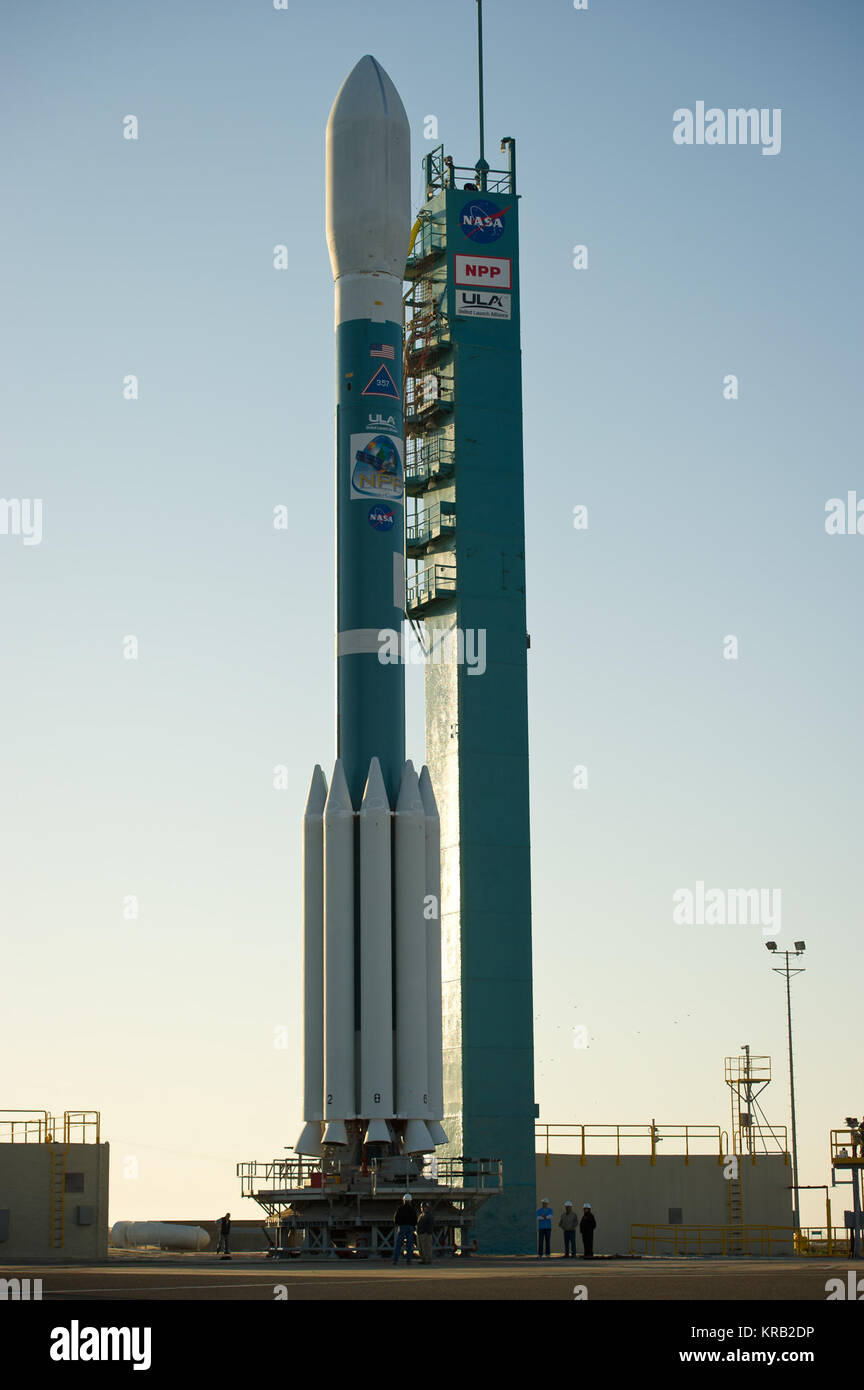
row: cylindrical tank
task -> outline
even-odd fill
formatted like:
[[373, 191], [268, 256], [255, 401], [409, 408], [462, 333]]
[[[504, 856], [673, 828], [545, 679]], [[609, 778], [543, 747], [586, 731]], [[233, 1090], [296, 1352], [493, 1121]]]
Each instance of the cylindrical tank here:
[[206, 1249], [210, 1243], [210, 1236], [202, 1227], [167, 1223], [118, 1221], [113, 1225], [109, 1242], [114, 1248], [129, 1249], [154, 1246], [164, 1249], [199, 1251]]

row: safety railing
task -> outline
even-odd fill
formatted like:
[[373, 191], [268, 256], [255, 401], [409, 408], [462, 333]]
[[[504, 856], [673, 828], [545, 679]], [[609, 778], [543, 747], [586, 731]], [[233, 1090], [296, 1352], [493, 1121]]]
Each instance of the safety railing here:
[[406, 424], [416, 423], [425, 417], [439, 411], [452, 409], [453, 399], [453, 383], [451, 379], [436, 372], [428, 372], [421, 376], [407, 376], [405, 382], [405, 418]]
[[82, 1143], [99, 1143], [101, 1131], [101, 1115], [99, 1111], [93, 1110], [66, 1110], [63, 1116], [63, 1142], [68, 1144], [73, 1142]]
[[[536, 1124], [534, 1137], [541, 1142], [547, 1165], [551, 1162], [553, 1143], [568, 1141], [572, 1146], [566, 1153], [571, 1153], [574, 1142], [583, 1166], [589, 1158], [589, 1143], [593, 1149], [593, 1156], [615, 1154], [617, 1164], [628, 1155], [649, 1153], [653, 1165], [658, 1152], [674, 1152], [688, 1164], [692, 1155], [708, 1153], [716, 1155], [718, 1164], [725, 1161], [722, 1131], [718, 1125], [662, 1124], [644, 1123], [629, 1124]], [[593, 1141], [603, 1140], [607, 1148], [593, 1148]], [[609, 1141], [614, 1141], [614, 1147], [609, 1147]]]
[[830, 1145], [831, 1163], [833, 1167], [851, 1167], [864, 1165], [864, 1122], [861, 1126], [830, 1130]]
[[406, 586], [407, 606], [409, 610], [432, 602], [437, 598], [454, 593], [456, 589], [456, 565], [434, 564], [425, 567], [408, 577]]
[[[24, 1142], [39, 1143], [50, 1142], [53, 1138], [55, 1118], [46, 1110], [26, 1109], [1, 1109], [0, 1114], [0, 1143], [19, 1143]], [[17, 1118], [5, 1118], [14, 1116]]]
[[812, 1227], [802, 1228], [797, 1232], [795, 1244], [796, 1253], [803, 1256], [848, 1255], [850, 1251], [851, 1232], [842, 1227]]
[[673, 1225], [666, 1223], [631, 1223], [631, 1253], [654, 1256], [773, 1256], [794, 1253], [796, 1232], [794, 1227], [748, 1224], [735, 1228], [717, 1225]]
[[429, 262], [436, 259], [446, 251], [446, 232], [443, 220], [425, 215], [420, 218], [419, 225], [411, 253], [408, 258], [406, 266], [406, 279], [411, 279]]
[[100, 1142], [101, 1116], [96, 1110], [64, 1111], [62, 1119], [45, 1110], [31, 1109], [0, 1109], [0, 1143], [41, 1143]]
[[790, 1159], [787, 1127], [783, 1125], [749, 1125], [733, 1132], [733, 1144], [732, 1153], [743, 1161], [747, 1161], [755, 1165], [758, 1158], [771, 1154], [775, 1156], [782, 1155], [785, 1164], [789, 1165]]
[[452, 533], [456, 524], [456, 503], [442, 502], [426, 508], [419, 512], [415, 518], [406, 524], [406, 545], [420, 546], [441, 535]]
[[760, 1085], [770, 1082], [772, 1078], [771, 1065], [771, 1058], [767, 1056], [755, 1056], [749, 1054], [730, 1057], [725, 1057], [724, 1062], [724, 1078], [727, 1083]]
[[515, 166], [515, 143], [509, 139], [502, 142], [502, 147], [507, 153], [510, 167], [506, 170], [479, 169], [468, 166], [456, 166], [451, 157], [445, 155], [443, 144], [437, 147], [423, 159], [424, 182], [426, 187], [427, 199], [446, 188], [473, 188], [479, 191], [516, 193]]
[[405, 475], [407, 483], [421, 483], [437, 477], [446, 477], [452, 474], [454, 468], [455, 452], [452, 443], [440, 435], [436, 435], [431, 438], [411, 438], [407, 441]]
[[322, 1172], [321, 1159], [307, 1158], [299, 1156], [278, 1158], [270, 1161], [245, 1161], [237, 1164], [236, 1172], [241, 1182], [241, 1196], [252, 1196], [258, 1191], [288, 1191], [306, 1188], [327, 1188], [341, 1185], [341, 1163], [337, 1161], [328, 1162], [327, 1171]]
[[[303, 1192], [306, 1197], [320, 1191], [322, 1196], [344, 1187], [347, 1176], [340, 1161], [328, 1162], [325, 1171], [320, 1159], [295, 1156], [265, 1161], [245, 1161], [237, 1164], [236, 1172], [241, 1184], [241, 1195], [247, 1197]], [[489, 1192], [500, 1190], [503, 1182], [502, 1161], [494, 1158], [431, 1158], [426, 1167], [423, 1176], [445, 1186], [464, 1190]], [[408, 1180], [404, 1174], [381, 1172], [381, 1160], [372, 1159], [365, 1170], [351, 1169], [350, 1176], [363, 1182], [372, 1193], [404, 1192]]]
[[[473, 1159], [464, 1157], [449, 1158], [434, 1158], [424, 1169], [424, 1177], [435, 1181], [439, 1186], [471, 1192], [486, 1192], [501, 1191], [503, 1184], [503, 1166], [501, 1160], [490, 1158]], [[406, 1177], [381, 1172], [379, 1161], [373, 1160], [369, 1167], [372, 1178], [372, 1191], [375, 1195], [406, 1190]]]
[[418, 309], [405, 325], [405, 350], [411, 367], [413, 360], [450, 347], [452, 343], [450, 318], [447, 314], [436, 308], [426, 309]]

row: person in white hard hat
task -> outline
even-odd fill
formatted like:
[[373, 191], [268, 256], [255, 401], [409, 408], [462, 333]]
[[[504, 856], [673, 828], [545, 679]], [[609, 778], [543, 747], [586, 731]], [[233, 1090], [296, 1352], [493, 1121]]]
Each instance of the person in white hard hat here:
[[410, 1192], [406, 1192], [399, 1206], [394, 1213], [394, 1222], [395, 1228], [394, 1243], [393, 1264], [397, 1265], [404, 1245], [406, 1255], [406, 1264], [411, 1264], [414, 1242], [414, 1229], [417, 1223], [418, 1215], [412, 1200]]
[[589, 1202], [583, 1205], [583, 1214], [579, 1224], [580, 1232], [582, 1237], [584, 1254], [586, 1258], [593, 1258], [593, 1245], [594, 1233], [597, 1223]]
[[564, 1258], [576, 1258], [576, 1234], [579, 1224], [579, 1218], [573, 1207], [573, 1202], [569, 1200], [565, 1202], [564, 1209], [558, 1223], [563, 1232], [564, 1238]]

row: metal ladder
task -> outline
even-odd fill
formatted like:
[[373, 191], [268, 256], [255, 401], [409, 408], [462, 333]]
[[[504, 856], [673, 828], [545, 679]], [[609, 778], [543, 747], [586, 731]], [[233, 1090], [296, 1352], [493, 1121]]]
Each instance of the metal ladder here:
[[735, 1155], [738, 1166], [737, 1176], [730, 1178], [728, 1184], [729, 1232], [730, 1232], [728, 1253], [736, 1255], [745, 1253], [744, 1248], [743, 1215], [743, 1190], [741, 1178], [741, 1155]]
[[50, 1214], [49, 1243], [51, 1249], [61, 1249], [65, 1244], [65, 1191], [66, 1161], [68, 1153], [68, 1145], [50, 1144], [49, 1151]]

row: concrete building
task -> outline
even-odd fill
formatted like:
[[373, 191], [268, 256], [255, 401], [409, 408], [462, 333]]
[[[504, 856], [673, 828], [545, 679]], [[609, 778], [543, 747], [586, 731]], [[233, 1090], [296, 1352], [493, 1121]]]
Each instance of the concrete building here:
[[792, 1172], [785, 1126], [750, 1127], [742, 1146], [740, 1129], [730, 1142], [729, 1132], [713, 1125], [670, 1125], [651, 1123], [623, 1125], [539, 1125], [537, 1135], [536, 1176], [537, 1207], [545, 1197], [554, 1208], [552, 1250], [563, 1252], [563, 1238], [556, 1223], [568, 1199], [579, 1212], [589, 1202], [596, 1219], [595, 1254], [791, 1255], [794, 1251]]
[[108, 1201], [109, 1145], [100, 1141], [98, 1111], [66, 1111], [60, 1120], [43, 1111], [1, 1111], [0, 1116], [0, 1263], [20, 1259], [87, 1259], [107, 1256], [108, 1237]]

